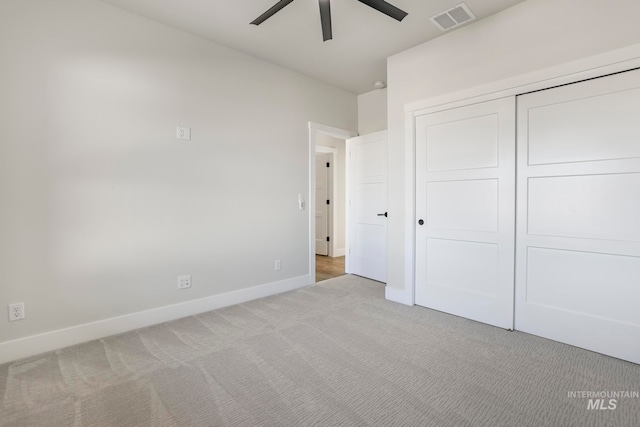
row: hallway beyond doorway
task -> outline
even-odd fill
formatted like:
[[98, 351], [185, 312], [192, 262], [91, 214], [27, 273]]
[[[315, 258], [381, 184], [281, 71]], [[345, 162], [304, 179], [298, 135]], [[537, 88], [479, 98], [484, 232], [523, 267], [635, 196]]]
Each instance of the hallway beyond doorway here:
[[316, 255], [316, 282], [318, 282], [333, 278], [341, 276], [345, 274], [345, 257], [334, 257], [334, 258], [326, 256]]

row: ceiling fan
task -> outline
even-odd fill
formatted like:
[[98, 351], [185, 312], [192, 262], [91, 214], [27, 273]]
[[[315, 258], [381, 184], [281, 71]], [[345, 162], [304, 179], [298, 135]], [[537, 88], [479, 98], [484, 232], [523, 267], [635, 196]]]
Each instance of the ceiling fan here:
[[[383, 0], [357, 0], [362, 3], [371, 7], [399, 21], [401, 21], [409, 14]], [[330, 0], [319, 0], [321, 23], [324, 42], [332, 39], [331, 13], [330, 10]], [[278, 12], [294, 0], [281, 0], [253, 21], [250, 23], [254, 25], [259, 25]]]

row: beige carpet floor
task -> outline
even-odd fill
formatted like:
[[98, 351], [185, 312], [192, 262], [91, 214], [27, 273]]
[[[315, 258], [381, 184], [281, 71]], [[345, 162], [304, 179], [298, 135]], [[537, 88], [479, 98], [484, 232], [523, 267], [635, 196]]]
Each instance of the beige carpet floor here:
[[614, 410], [587, 409], [588, 398], [569, 396], [572, 391], [638, 391], [640, 384], [640, 366], [522, 333], [510, 332], [420, 307], [408, 307], [385, 301], [383, 285], [353, 276], [343, 276], [311, 287], [83, 344], [0, 366], [0, 426], [467, 426], [640, 426], [640, 398], [618, 398]]

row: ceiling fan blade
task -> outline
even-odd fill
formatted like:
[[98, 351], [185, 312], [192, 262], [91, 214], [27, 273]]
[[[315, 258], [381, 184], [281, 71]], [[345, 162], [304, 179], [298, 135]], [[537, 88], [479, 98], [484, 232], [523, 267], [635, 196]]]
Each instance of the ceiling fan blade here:
[[401, 21], [409, 14], [383, 0], [359, 0], [360, 2], [365, 4], [399, 21]]
[[281, 0], [249, 24], [259, 25], [265, 21], [278, 12], [294, 0]]
[[321, 22], [323, 37], [323, 41], [332, 40], [332, 25], [331, 21], [330, 0], [319, 0], [320, 14], [321, 18]]

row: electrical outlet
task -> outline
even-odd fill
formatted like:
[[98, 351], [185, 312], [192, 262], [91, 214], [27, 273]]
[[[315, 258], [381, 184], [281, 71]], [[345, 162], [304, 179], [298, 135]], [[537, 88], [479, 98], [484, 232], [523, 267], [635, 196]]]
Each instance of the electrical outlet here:
[[186, 289], [191, 287], [191, 275], [184, 275], [178, 277], [178, 289]]
[[274, 265], [274, 270], [277, 271], [281, 270], [281, 261], [278, 259], [276, 259]]
[[25, 303], [21, 302], [20, 303], [10, 304], [8, 306], [9, 321], [16, 321], [21, 320], [25, 318], [25, 313], [24, 304]]

